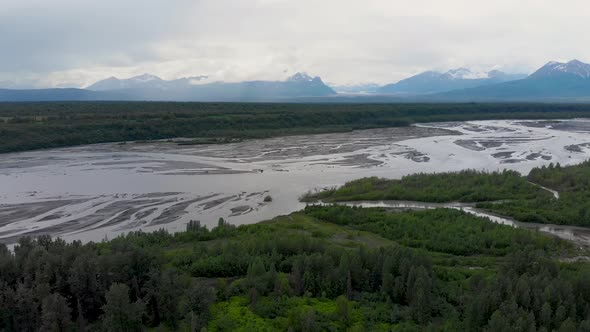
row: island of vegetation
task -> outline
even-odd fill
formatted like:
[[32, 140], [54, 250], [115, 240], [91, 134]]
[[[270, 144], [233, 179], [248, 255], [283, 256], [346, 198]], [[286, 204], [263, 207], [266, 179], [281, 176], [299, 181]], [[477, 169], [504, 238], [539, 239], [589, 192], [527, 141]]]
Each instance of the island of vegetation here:
[[334, 188], [304, 195], [301, 200], [309, 202], [318, 201], [329, 202], [387, 200], [405, 200], [425, 202], [453, 202], [476, 203], [476, 207], [513, 218], [519, 221], [528, 222], [583, 226], [590, 226], [590, 160], [577, 165], [562, 167], [559, 163], [532, 169], [528, 176], [521, 176], [518, 172], [508, 171], [490, 173], [470, 170], [453, 173], [417, 174], [406, 176], [399, 180], [382, 179], [373, 177], [352, 181], [339, 188]]
[[340, 132], [362, 129], [407, 126], [413, 123], [501, 119], [558, 119], [586, 117], [590, 114], [590, 106], [581, 104], [494, 104], [490, 103], [478, 104], [259, 104], [237, 103], [184, 103], [162, 102], [54, 102], [50, 103], [0, 103], [0, 153], [98, 143], [179, 138], [193, 138], [181, 142], [185, 144], [215, 144], [236, 142], [244, 139], [301, 134]]

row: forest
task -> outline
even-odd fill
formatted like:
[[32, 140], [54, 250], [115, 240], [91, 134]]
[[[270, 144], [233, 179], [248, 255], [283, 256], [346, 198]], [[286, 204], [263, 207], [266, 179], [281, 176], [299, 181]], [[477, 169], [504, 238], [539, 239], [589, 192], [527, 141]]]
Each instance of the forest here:
[[421, 173], [405, 176], [399, 180], [382, 179], [374, 177], [351, 181], [339, 188], [333, 188], [318, 192], [305, 194], [302, 198], [303, 201], [312, 201], [321, 200], [327, 202], [373, 200], [403, 200], [427, 202], [479, 202], [521, 199], [533, 199], [539, 197], [553, 197], [550, 193], [529, 182], [517, 172], [506, 170], [502, 172], [487, 172], [472, 170], [446, 173]]
[[568, 242], [539, 233], [497, 224], [456, 210], [394, 211], [336, 206], [309, 206], [302, 211], [257, 224], [236, 227], [220, 219], [217, 227], [210, 230], [195, 221], [188, 224], [184, 232], [170, 234], [164, 230], [152, 233], [134, 232], [106, 242], [82, 244], [43, 237], [36, 239], [22, 238], [12, 252], [0, 245], [0, 330], [11, 331], [437, 331], [590, 331], [590, 266], [586, 263], [566, 262], [567, 258], [586, 254]]
[[455, 121], [501, 119], [558, 119], [588, 117], [590, 106], [579, 104], [528, 104], [524, 103], [504, 104], [308, 104], [192, 103], [150, 102], [47, 102], [43, 103], [0, 103], [0, 153], [108, 142], [166, 139], [181, 137], [194, 138], [196, 143], [212, 140], [216, 142], [231, 142], [236, 140], [300, 134], [342, 132], [358, 129], [405, 126], [420, 122]]
[[[518, 221], [583, 226], [590, 226], [590, 160], [577, 165], [562, 167], [559, 163], [532, 169], [527, 177], [513, 171], [493, 172], [489, 173], [471, 170], [447, 173], [427, 174], [415, 174], [406, 176], [399, 180], [368, 178], [351, 181], [340, 187], [306, 194], [300, 199], [307, 202], [319, 201], [328, 202], [372, 200], [405, 200], [427, 202], [455, 202], [476, 203], [476, 207], [514, 218]], [[540, 186], [554, 190], [560, 194], [558, 198]]]
[[482, 208], [486, 208], [505, 215], [511, 216], [522, 221], [543, 223], [564, 224], [590, 227], [590, 160], [578, 165], [561, 167], [559, 163], [533, 169], [527, 177], [528, 181], [532, 182], [557, 191], [559, 194], [559, 198], [544, 196], [540, 196], [530, 199], [521, 199], [503, 202], [502, 204], [480, 204]]

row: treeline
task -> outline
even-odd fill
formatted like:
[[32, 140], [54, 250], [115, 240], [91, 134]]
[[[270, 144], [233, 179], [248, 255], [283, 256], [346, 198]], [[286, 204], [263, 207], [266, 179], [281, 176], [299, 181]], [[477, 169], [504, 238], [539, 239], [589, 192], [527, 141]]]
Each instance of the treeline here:
[[547, 166], [543, 166], [540, 168], [535, 168], [528, 174], [528, 179], [533, 182], [560, 192], [584, 192], [590, 190], [590, 161], [586, 161], [577, 165], [562, 167], [559, 163], [555, 164], [552, 163]]
[[299, 213], [254, 225], [235, 227], [221, 220], [212, 231], [195, 222], [188, 224], [186, 232], [172, 234], [162, 231], [147, 234], [138, 232], [99, 244], [68, 243], [43, 237], [36, 240], [22, 238], [12, 253], [2, 246], [0, 250], [0, 331], [140, 331], [146, 329], [196, 331], [417, 331], [425, 330], [440, 331], [586, 331], [590, 326], [590, 290], [587, 281], [590, 276], [586, 264], [560, 264], [553, 258], [558, 253], [576, 255], [575, 249], [565, 242], [536, 233], [491, 223], [459, 211], [443, 209], [430, 211], [389, 213], [381, 209], [312, 206]]
[[422, 173], [405, 176], [399, 180], [383, 179], [374, 177], [355, 180], [347, 183], [341, 187], [304, 195], [301, 200], [308, 201], [322, 200], [327, 202], [371, 200], [404, 200], [428, 202], [480, 202], [519, 199], [528, 199], [540, 197], [552, 197], [550, 193], [530, 183], [517, 172], [506, 170], [502, 172], [487, 172], [471, 170], [464, 171], [432, 174]]
[[294, 134], [318, 133], [384, 127], [406, 126], [418, 122], [453, 121], [497, 119], [548, 119], [585, 117], [589, 115], [590, 106], [577, 104], [383, 104], [259, 104], [237, 103], [175, 103], [153, 102], [70, 102], [66, 103], [0, 103], [0, 152], [8, 152], [96, 143], [136, 140], [148, 140], [181, 137], [234, 139], [257, 138]]

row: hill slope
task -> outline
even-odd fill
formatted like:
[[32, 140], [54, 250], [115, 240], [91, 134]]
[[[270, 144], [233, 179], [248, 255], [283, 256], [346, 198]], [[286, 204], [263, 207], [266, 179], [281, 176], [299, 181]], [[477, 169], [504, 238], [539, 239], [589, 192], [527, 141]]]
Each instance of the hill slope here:
[[378, 93], [389, 94], [412, 95], [416, 95], [436, 93], [460, 89], [470, 88], [515, 80], [523, 78], [527, 76], [523, 74], [508, 74], [498, 71], [493, 71], [486, 73], [474, 73], [464, 67], [459, 69], [451, 70], [445, 73], [441, 73], [433, 71], [428, 71], [400, 81], [394, 84], [385, 85], [377, 90]]
[[430, 96], [434, 100], [475, 101], [493, 101], [498, 100], [515, 101], [520, 100], [524, 101], [535, 100], [590, 100], [590, 65], [581, 62], [576, 59], [567, 63], [550, 62], [525, 79], [497, 84], [447, 92]]

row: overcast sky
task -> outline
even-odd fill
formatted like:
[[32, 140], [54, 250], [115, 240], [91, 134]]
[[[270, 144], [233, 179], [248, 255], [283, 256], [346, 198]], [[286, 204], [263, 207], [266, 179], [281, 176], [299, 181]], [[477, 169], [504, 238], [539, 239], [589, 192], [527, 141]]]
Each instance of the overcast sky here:
[[327, 82], [341, 84], [370, 82], [389, 83], [426, 70], [445, 70], [458, 67], [467, 67], [480, 71], [498, 69], [510, 72], [529, 72], [549, 61], [577, 59], [590, 63], [590, 1], [583, 0], [287, 0], [0, 0], [0, 86], [81, 87], [110, 76], [127, 77], [147, 72], [169, 79], [185, 76], [208, 75], [214, 80], [234, 81], [256, 79], [282, 79], [298, 71], [320, 76]]

